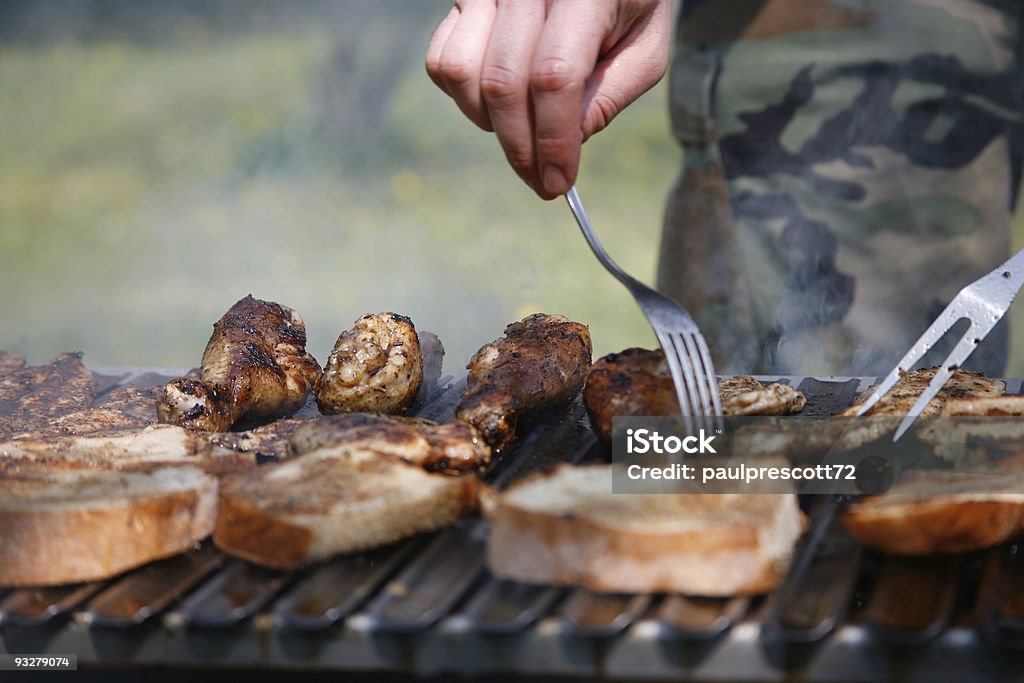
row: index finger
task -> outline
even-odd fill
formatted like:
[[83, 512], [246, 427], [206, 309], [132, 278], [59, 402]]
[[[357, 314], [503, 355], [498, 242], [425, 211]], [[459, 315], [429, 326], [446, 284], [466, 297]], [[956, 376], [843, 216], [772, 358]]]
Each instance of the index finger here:
[[575, 0], [563, 0], [551, 4], [545, 27], [537, 46], [531, 73], [531, 92], [535, 122], [535, 142], [539, 174], [545, 190], [553, 196], [564, 194], [571, 186], [576, 177], [582, 140], [583, 93], [586, 82], [596, 65], [602, 43], [612, 27], [608, 18]]

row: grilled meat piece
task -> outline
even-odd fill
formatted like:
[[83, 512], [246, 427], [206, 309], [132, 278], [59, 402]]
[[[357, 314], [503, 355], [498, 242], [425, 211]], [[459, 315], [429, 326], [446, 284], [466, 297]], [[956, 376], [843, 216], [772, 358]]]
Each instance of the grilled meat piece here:
[[23, 355], [8, 351], [0, 350], [0, 375], [5, 374], [25, 367], [25, 359]]
[[981, 396], [958, 398], [952, 398], [945, 401], [942, 408], [942, 414], [948, 416], [1010, 417], [1024, 416], [1024, 396], [1016, 395], [1001, 395], [997, 396]]
[[933, 447], [933, 454], [960, 469], [987, 466], [994, 461], [1006, 463], [1024, 454], [1024, 421], [1016, 419], [1024, 415], [1024, 395], [947, 399], [942, 406], [942, 415], [915, 425], [917, 438]]
[[[751, 442], [750, 454], [767, 453], [785, 453], [791, 456], [820, 455], [830, 450], [840, 452], [853, 450], [892, 434], [934, 375], [935, 368], [905, 372], [899, 383], [864, 416], [871, 419], [855, 418], [857, 406], [870, 395], [871, 390], [864, 392], [853, 405], [837, 413], [835, 419], [807, 424], [780, 422], [770, 428], [766, 425], [758, 426], [759, 437]], [[1007, 421], [995, 425], [991, 420], [972, 424], [967, 418], [949, 419], [918, 421], [913, 431], [916, 437], [932, 445], [937, 456], [951, 462], [963, 464], [980, 462], [979, 449], [965, 449], [969, 441], [1010, 442], [1021, 431]], [[998, 406], [1005, 411], [1019, 410], [1022, 406], [1016, 397], [1002, 397], [1005, 385], [980, 373], [958, 370], [922, 413], [924, 417], [975, 415], [982, 415]]]
[[754, 378], [747, 376], [737, 376], [720, 381], [718, 386], [724, 414], [731, 416], [765, 416], [788, 415], [800, 412], [806, 406], [806, 397], [799, 391], [787, 385], [778, 383], [763, 384]]
[[242, 417], [259, 418], [288, 415], [301, 407], [310, 389], [319, 376], [320, 368], [314, 358], [305, 351], [306, 335], [303, 321], [297, 312], [279, 304], [255, 299], [250, 295], [237, 302], [217, 323], [203, 355], [199, 381], [181, 378], [167, 384], [157, 408], [160, 421], [202, 431], [225, 432]]
[[13, 439], [39, 439], [48, 434], [59, 437], [64, 436], [113, 436], [141, 430], [157, 422], [156, 406], [157, 398], [162, 392], [162, 387], [143, 388], [132, 386], [124, 386], [112, 390], [92, 407], [63, 415], [51, 421], [43, 428], [34, 430], [27, 434], [16, 434]]
[[[921, 413], [922, 416], [934, 416], [942, 413], [943, 405], [947, 400], [968, 398], [973, 399], [1002, 396], [1006, 386], [999, 380], [988, 378], [982, 373], [958, 369]], [[937, 368], [928, 368], [907, 372], [903, 372], [899, 381], [866, 415], [871, 416], [896, 415], [905, 416], [934, 376]], [[855, 416], [859, 405], [871, 395], [872, 389], [861, 395], [853, 405], [839, 412], [836, 416]]]
[[321, 448], [340, 446], [394, 455], [431, 471], [442, 471], [454, 474], [478, 470], [490, 462], [491, 450], [473, 426], [463, 422], [439, 424], [423, 419], [361, 413], [323, 417], [306, 423], [295, 431], [291, 438], [292, 454], [299, 455]]
[[87, 408], [93, 400], [96, 384], [94, 377], [81, 362], [82, 353], [66, 353], [59, 356], [46, 366], [35, 366], [16, 368], [0, 375], [0, 436], [8, 436], [15, 433], [43, 428], [56, 419], [69, 413]]
[[404, 413], [416, 398], [424, 377], [424, 361], [418, 335], [412, 322], [408, 317], [386, 312], [364, 315], [357, 320], [353, 328], [342, 333], [337, 340], [314, 390], [320, 412], [327, 414], [366, 411], [386, 413]]
[[292, 454], [289, 441], [295, 430], [310, 421], [302, 419], [279, 419], [267, 424], [245, 431], [232, 431], [206, 434], [206, 438], [214, 445], [245, 453], [252, 453], [259, 456], [280, 459], [286, 459]]
[[495, 450], [504, 448], [514, 436], [518, 419], [530, 411], [568, 402], [580, 391], [590, 368], [592, 348], [588, 327], [562, 316], [537, 313], [505, 327], [504, 337], [482, 347], [469, 361], [467, 387], [456, 410], [455, 417], [476, 427]]
[[23, 467], [42, 466], [64, 469], [143, 469], [157, 465], [194, 465], [214, 474], [243, 469], [256, 464], [253, 454], [240, 453], [212, 445], [204, 435], [188, 431], [174, 425], [156, 424], [142, 429], [116, 428], [105, 427], [87, 435], [60, 435], [51, 430], [18, 434], [16, 439], [0, 442], [0, 471], [9, 472]]
[[[594, 429], [600, 438], [607, 442], [611, 440], [612, 416], [655, 416], [678, 415], [680, 411], [672, 376], [662, 349], [650, 350], [631, 348], [622, 352], [610, 354], [598, 360], [591, 369], [584, 392], [584, 401]], [[788, 415], [801, 411], [807, 401], [802, 393], [786, 385], [778, 384], [763, 385], [752, 377], [740, 376], [723, 380], [718, 386], [724, 415]]]

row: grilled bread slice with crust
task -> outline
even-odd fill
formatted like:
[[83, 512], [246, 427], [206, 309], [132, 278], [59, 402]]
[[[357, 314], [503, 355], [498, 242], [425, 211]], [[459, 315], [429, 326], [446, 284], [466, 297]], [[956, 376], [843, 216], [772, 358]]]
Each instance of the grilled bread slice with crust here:
[[393, 455], [356, 448], [338, 447], [315, 450], [285, 462], [267, 465], [247, 473], [228, 476], [222, 481], [214, 540], [222, 550], [266, 567], [291, 569], [343, 553], [368, 549], [445, 526], [457, 520], [464, 512], [475, 507], [477, 480], [474, 476], [455, 477], [430, 473]]
[[486, 563], [497, 577], [530, 583], [581, 586], [600, 592], [673, 592], [709, 596], [728, 596], [766, 592], [776, 586], [785, 574], [794, 544], [804, 528], [804, 519], [793, 494], [704, 494], [700, 493], [658, 494], [612, 494], [612, 467], [604, 465], [560, 466], [550, 472], [528, 476], [501, 494], [487, 487], [481, 491], [481, 506], [490, 523]]
[[842, 514], [841, 519], [851, 535], [866, 546], [889, 553], [901, 555], [920, 555], [965, 552], [994, 546], [1009, 540], [1024, 531], [1024, 474], [1019, 470], [994, 468], [986, 472], [955, 472], [940, 470], [906, 471], [897, 485], [884, 494], [870, 497], [849, 506]]
[[193, 467], [156, 468], [146, 471], [76, 471], [31, 467], [21, 469], [15, 478], [0, 473], [0, 586], [55, 585], [104, 579], [149, 562], [186, 551], [211, 533], [215, 519], [217, 480]]

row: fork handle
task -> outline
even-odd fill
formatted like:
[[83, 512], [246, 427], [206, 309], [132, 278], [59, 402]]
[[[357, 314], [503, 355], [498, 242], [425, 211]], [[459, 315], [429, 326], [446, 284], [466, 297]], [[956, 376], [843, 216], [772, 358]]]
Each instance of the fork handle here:
[[575, 186], [571, 186], [565, 196], [572, 212], [588, 244], [595, 255], [605, 268], [623, 284], [630, 289], [639, 282], [623, 270], [608, 254], [596, 236]]

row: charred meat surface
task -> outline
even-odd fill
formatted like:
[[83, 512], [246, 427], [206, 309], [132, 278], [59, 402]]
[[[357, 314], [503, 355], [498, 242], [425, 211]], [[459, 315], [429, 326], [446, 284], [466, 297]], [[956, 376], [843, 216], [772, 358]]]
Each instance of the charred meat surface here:
[[291, 452], [297, 456], [320, 448], [343, 446], [392, 455], [430, 470], [455, 474], [479, 470], [490, 461], [491, 449], [472, 425], [462, 422], [439, 424], [423, 419], [364, 413], [351, 413], [343, 415], [329, 416], [310, 421], [298, 428], [291, 437]]
[[142, 428], [123, 428], [117, 425], [102, 424], [100, 428], [89, 434], [57, 433], [53, 430], [19, 433], [16, 438], [0, 442], [0, 471], [15, 474], [26, 467], [41, 466], [58, 469], [143, 469], [155, 466], [194, 465], [206, 471], [217, 474], [247, 468], [256, 464], [253, 454], [235, 452], [210, 443], [205, 434], [190, 431], [174, 425], [158, 424]]
[[[596, 433], [605, 441], [611, 441], [612, 421], [613, 416], [655, 416], [678, 415], [680, 411], [672, 376], [662, 350], [631, 348], [619, 353], [610, 354], [596, 361], [590, 372], [584, 392], [584, 402]], [[762, 384], [753, 377], [739, 376], [723, 380], [718, 386], [724, 414], [731, 416], [751, 415], [768, 416], [795, 414], [804, 408], [806, 400], [802, 393], [784, 384]]]
[[314, 390], [318, 406], [323, 414], [369, 411], [384, 413], [405, 413], [416, 397], [424, 377], [424, 361], [419, 339], [412, 321], [407, 317], [393, 313], [366, 314], [355, 321], [354, 327], [343, 332], [337, 340]]
[[[932, 416], [941, 414], [946, 400], [977, 399], [1002, 396], [1005, 390], [1003, 382], [990, 378], [979, 372], [957, 369], [935, 397], [922, 411], [921, 416]], [[934, 376], [937, 368], [929, 368], [900, 373], [901, 377], [897, 384], [866, 413], [867, 416], [906, 415]], [[868, 390], [861, 395], [853, 405], [836, 414], [839, 416], [855, 416], [860, 404], [870, 396], [873, 390]]]
[[214, 325], [214, 330], [203, 354], [199, 380], [181, 378], [168, 383], [157, 406], [160, 421], [202, 431], [225, 432], [242, 417], [261, 418], [288, 415], [302, 406], [307, 395], [320, 374], [319, 365], [305, 349], [306, 333], [302, 318], [294, 310], [280, 304], [258, 300], [249, 295], [238, 302]]
[[471, 359], [468, 365], [467, 388], [456, 410], [455, 417], [476, 427], [495, 451], [504, 448], [514, 437], [518, 419], [525, 413], [569, 401], [581, 390], [591, 365], [592, 346], [588, 327], [562, 316], [538, 313], [506, 326], [503, 338], [483, 346]]
[[291, 455], [290, 438], [297, 429], [310, 421], [302, 419], [286, 418], [276, 420], [270, 423], [249, 430], [212, 433], [206, 435], [208, 441], [217, 446], [245, 453], [252, 453], [259, 456], [278, 459], [286, 459]]
[[157, 398], [163, 392], [161, 387], [142, 388], [133, 386], [124, 386], [113, 389], [90, 408], [69, 413], [52, 420], [42, 428], [30, 434], [17, 434], [16, 439], [37, 438], [44, 434], [52, 434], [56, 436], [113, 436], [143, 429], [158, 422], [156, 411]]
[[96, 383], [92, 374], [81, 362], [82, 353], [66, 353], [60, 355], [48, 365], [42, 366], [14, 367], [0, 374], [0, 436], [7, 436], [21, 432], [45, 428], [54, 420], [70, 413], [88, 408], [93, 401]]
[[737, 376], [720, 381], [718, 387], [724, 414], [732, 416], [765, 416], [788, 415], [800, 412], [806, 406], [806, 397], [800, 392], [787, 385], [778, 383], [763, 384], [754, 378], [747, 376]]
[[0, 375], [25, 367], [25, 357], [20, 354], [3, 350], [0, 350]]

